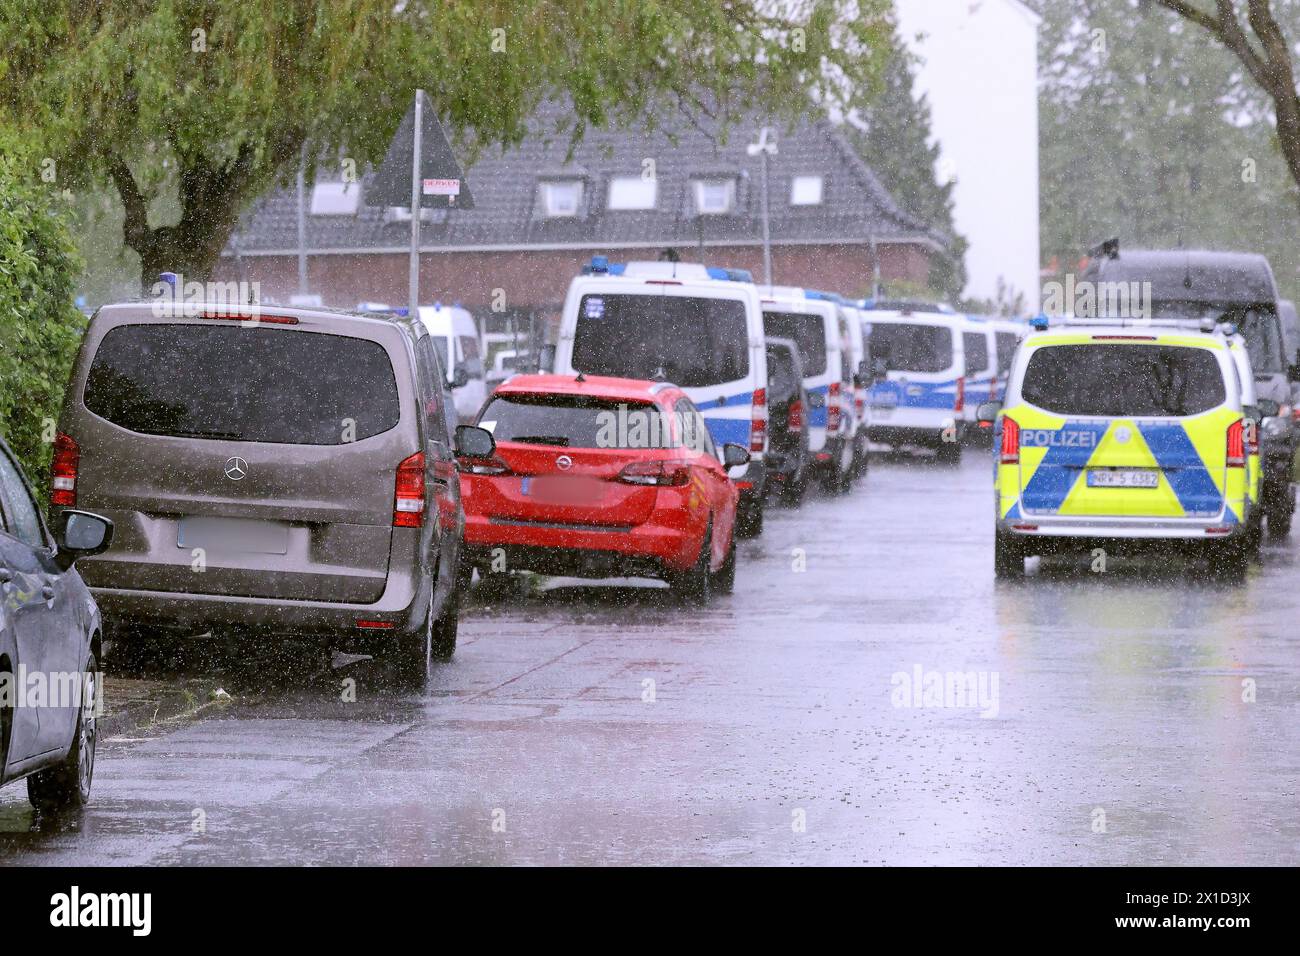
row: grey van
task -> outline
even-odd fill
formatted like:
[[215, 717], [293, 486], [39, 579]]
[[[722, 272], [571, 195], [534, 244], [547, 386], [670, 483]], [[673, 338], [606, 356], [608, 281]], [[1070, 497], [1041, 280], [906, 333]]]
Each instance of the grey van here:
[[1254, 375], [1256, 394], [1261, 403], [1278, 406], [1267, 412], [1260, 431], [1262, 466], [1261, 509], [1271, 537], [1280, 538], [1289, 534], [1295, 506], [1295, 490], [1292, 480], [1292, 462], [1297, 448], [1297, 434], [1289, 415], [1278, 416], [1281, 406], [1290, 406], [1294, 371], [1287, 353], [1278, 288], [1268, 260], [1260, 254], [1235, 252], [1172, 250], [1122, 250], [1115, 238], [1091, 250], [1089, 263], [1079, 278], [1095, 283], [1129, 283], [1136, 291], [1149, 282], [1150, 317], [1159, 320], [1184, 320], [1193, 325], [1209, 321], [1232, 323], [1244, 338]]
[[[92, 318], [74, 366], [56, 438], [51, 491], [52, 510], [88, 507], [115, 522], [111, 548], [79, 566], [104, 615], [107, 640], [142, 641], [158, 629], [177, 634], [244, 632], [307, 635], [391, 659], [404, 683], [422, 683], [430, 656], [445, 659], [455, 651], [458, 618], [457, 565], [463, 522], [454, 449], [443, 407], [446, 393], [436, 351], [421, 323], [402, 317], [294, 308], [239, 308], [140, 302], [105, 306]], [[461, 428], [455, 438], [480, 455], [492, 444], [489, 433]]]

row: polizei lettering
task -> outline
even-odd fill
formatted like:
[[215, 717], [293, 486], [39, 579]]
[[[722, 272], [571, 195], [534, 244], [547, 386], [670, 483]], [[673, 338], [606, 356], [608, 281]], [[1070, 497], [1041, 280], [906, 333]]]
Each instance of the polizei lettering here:
[[1021, 430], [1021, 446], [1040, 447], [1092, 448], [1096, 447], [1097, 436], [1095, 432], [1089, 431], [1037, 429], [1033, 430]]

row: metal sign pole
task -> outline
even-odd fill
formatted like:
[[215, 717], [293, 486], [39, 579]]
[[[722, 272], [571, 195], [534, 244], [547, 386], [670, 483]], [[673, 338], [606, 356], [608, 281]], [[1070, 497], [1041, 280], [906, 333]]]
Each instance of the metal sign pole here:
[[413, 317], [418, 317], [419, 281], [419, 246], [420, 224], [421, 176], [422, 91], [416, 90], [415, 115], [412, 158], [411, 205], [411, 227], [409, 261], [409, 314]]

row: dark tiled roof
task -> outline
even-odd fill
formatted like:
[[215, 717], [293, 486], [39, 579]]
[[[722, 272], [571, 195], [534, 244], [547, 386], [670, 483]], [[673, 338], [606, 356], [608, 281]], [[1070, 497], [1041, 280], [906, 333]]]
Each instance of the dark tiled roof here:
[[[422, 247], [510, 247], [575, 245], [614, 248], [645, 244], [689, 246], [698, 242], [701, 224], [706, 243], [760, 239], [760, 160], [746, 154], [762, 123], [756, 116], [732, 124], [725, 144], [714, 132], [686, 119], [652, 133], [635, 128], [591, 130], [568, 158], [568, 133], [555, 131], [565, 118], [558, 104], [546, 104], [530, 120], [531, 132], [517, 148], [489, 150], [466, 173], [477, 206], [472, 210], [434, 211], [435, 220], [422, 225]], [[770, 162], [770, 222], [773, 243], [838, 243], [876, 240], [922, 240], [947, 249], [949, 238], [901, 210], [833, 122], [813, 117], [779, 129], [779, 153]], [[387, 209], [365, 206], [354, 215], [307, 215], [307, 247], [310, 252], [405, 249], [409, 240], [409, 221], [395, 220]], [[244, 217], [236, 240], [242, 254], [297, 250], [296, 191], [291, 187], [262, 197]], [[654, 211], [611, 211], [604, 208], [611, 177], [640, 175], [645, 159], [654, 159], [659, 191]], [[541, 179], [580, 176], [586, 183], [579, 217], [564, 219], [542, 217], [538, 198]], [[737, 177], [734, 213], [696, 218], [690, 180], [718, 174]], [[823, 175], [823, 202], [815, 206], [790, 206], [790, 185], [794, 175]]]

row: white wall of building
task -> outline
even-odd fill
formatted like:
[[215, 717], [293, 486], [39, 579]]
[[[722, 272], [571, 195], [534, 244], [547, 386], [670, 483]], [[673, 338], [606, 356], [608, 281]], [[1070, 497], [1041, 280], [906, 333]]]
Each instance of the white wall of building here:
[[932, 132], [941, 146], [940, 181], [955, 177], [955, 225], [971, 241], [966, 260], [969, 279], [966, 296], [993, 299], [1000, 276], [1008, 286], [1025, 294], [1027, 309], [1036, 310], [1039, 297], [1039, 190], [1037, 49], [1038, 17], [1017, 0], [895, 0], [901, 37], [918, 57], [916, 93], [928, 95], [932, 113]]

